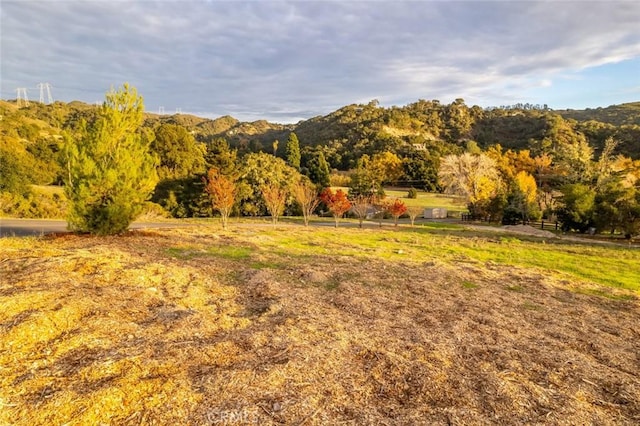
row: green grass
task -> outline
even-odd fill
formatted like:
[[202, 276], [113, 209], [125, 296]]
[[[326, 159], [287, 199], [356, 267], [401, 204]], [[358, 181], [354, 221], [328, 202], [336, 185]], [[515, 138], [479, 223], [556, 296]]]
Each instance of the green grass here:
[[451, 211], [459, 211], [457, 212], [468, 211], [464, 200], [460, 197], [451, 195], [435, 193], [430, 193], [422, 191], [418, 191], [418, 197], [415, 199], [411, 199], [407, 197], [408, 193], [408, 189], [385, 189], [386, 196], [390, 198], [399, 198], [408, 206], [418, 206], [426, 208], [445, 208]]
[[167, 249], [167, 254], [173, 257], [180, 259], [189, 260], [194, 258], [208, 256], [217, 257], [230, 260], [241, 260], [250, 259], [253, 252], [252, 248], [240, 246], [212, 246], [207, 248], [193, 247], [174, 247]]
[[473, 289], [478, 287], [478, 285], [470, 281], [466, 281], [466, 280], [462, 282], [462, 287], [466, 289]]
[[[363, 259], [373, 258], [406, 262], [422, 262], [436, 260], [455, 263], [474, 263], [480, 265], [492, 263], [533, 269], [540, 273], [563, 279], [578, 280], [611, 287], [636, 291], [640, 291], [640, 251], [634, 248], [604, 247], [561, 241], [548, 242], [541, 239], [522, 237], [518, 238], [497, 238], [492, 234], [479, 233], [450, 226], [422, 226], [413, 228], [401, 227], [397, 229], [379, 228], [360, 229], [348, 228], [301, 228], [295, 232], [285, 232], [277, 228], [261, 230], [261, 235], [270, 236], [260, 243], [261, 249], [284, 254], [292, 258], [299, 257], [308, 258], [316, 256], [345, 256]], [[520, 290], [513, 287], [512, 291]]]

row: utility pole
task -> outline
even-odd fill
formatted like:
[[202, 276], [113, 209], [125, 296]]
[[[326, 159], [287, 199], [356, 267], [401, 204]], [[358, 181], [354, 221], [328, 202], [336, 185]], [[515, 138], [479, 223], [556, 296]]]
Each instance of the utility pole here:
[[17, 95], [17, 105], [18, 107], [23, 106], [29, 106], [29, 102], [27, 94], [27, 89], [25, 88], [18, 88], [16, 89]]
[[44, 104], [44, 92], [46, 88], [48, 102], [46, 103], [53, 103], [53, 98], [51, 92], [51, 85], [48, 83], [40, 83], [39, 82], [38, 87], [40, 90], [40, 102]]

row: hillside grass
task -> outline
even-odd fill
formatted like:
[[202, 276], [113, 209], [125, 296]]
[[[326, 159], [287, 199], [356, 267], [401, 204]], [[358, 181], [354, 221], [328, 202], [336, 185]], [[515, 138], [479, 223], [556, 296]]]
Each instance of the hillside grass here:
[[637, 424], [640, 411], [638, 351], [640, 252], [636, 249], [478, 231], [453, 224], [427, 222], [414, 228], [400, 227], [307, 227], [284, 223], [274, 226], [258, 221], [234, 221], [225, 232], [214, 219], [181, 227], [132, 231], [119, 237], [96, 237], [67, 234], [33, 238], [0, 238], [0, 424], [22, 425], [151, 424], [503, 424]]

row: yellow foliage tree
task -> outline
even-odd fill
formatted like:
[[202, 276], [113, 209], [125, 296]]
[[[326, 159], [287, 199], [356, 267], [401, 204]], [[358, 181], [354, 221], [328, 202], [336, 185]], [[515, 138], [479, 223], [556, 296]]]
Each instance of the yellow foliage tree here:
[[464, 153], [460, 155], [448, 155], [442, 159], [439, 171], [439, 179], [446, 192], [457, 194], [461, 195], [465, 197], [471, 214], [476, 215], [481, 214], [482, 206], [498, 193], [502, 185], [502, 181], [495, 160], [483, 154], [475, 155], [468, 153]]

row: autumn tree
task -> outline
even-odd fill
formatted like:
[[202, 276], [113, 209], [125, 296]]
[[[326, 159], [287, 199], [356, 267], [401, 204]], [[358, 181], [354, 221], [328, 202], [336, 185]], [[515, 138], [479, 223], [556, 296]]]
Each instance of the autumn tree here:
[[218, 169], [212, 168], [208, 172], [206, 178], [202, 178], [205, 184], [205, 190], [211, 202], [212, 208], [220, 212], [223, 229], [227, 229], [228, 219], [231, 214], [236, 201], [237, 191], [237, 187], [235, 182], [231, 177], [221, 174]]
[[387, 210], [394, 220], [394, 224], [397, 228], [399, 217], [403, 215], [407, 211], [407, 207], [401, 199], [395, 198], [394, 200], [386, 204]]
[[269, 183], [261, 187], [262, 196], [266, 207], [272, 218], [273, 225], [277, 224], [278, 218], [284, 211], [288, 193], [285, 188], [275, 183]]
[[155, 169], [156, 160], [150, 151], [150, 141], [152, 136], [141, 131], [144, 110], [143, 99], [132, 86], [126, 84], [117, 91], [112, 90], [106, 94], [106, 99], [99, 109], [94, 121], [80, 126], [77, 137], [67, 136], [63, 150], [68, 175], [65, 184], [65, 192], [69, 201], [68, 220], [69, 228], [73, 230], [98, 234], [116, 234], [125, 231], [128, 227], [143, 210], [144, 203], [150, 196], [158, 180]]
[[287, 143], [285, 147], [286, 160], [289, 165], [294, 168], [298, 170], [300, 169], [301, 154], [300, 152], [299, 141], [296, 134], [292, 132], [289, 136]]
[[507, 203], [503, 213], [503, 223], [508, 224], [514, 224], [520, 221], [527, 222], [532, 218], [534, 219], [539, 218], [540, 214], [537, 203], [537, 185], [534, 177], [527, 172], [521, 171], [516, 174], [513, 180], [507, 199]]
[[397, 155], [387, 151], [376, 154], [372, 158], [370, 166], [373, 176], [375, 176], [379, 185], [395, 182], [401, 178], [403, 174], [403, 164], [401, 159]]
[[320, 195], [321, 200], [322, 200], [332, 214], [334, 218], [335, 222], [335, 226], [337, 229], [339, 220], [351, 207], [351, 203], [348, 199], [346, 193], [339, 188], [335, 193], [329, 188], [325, 188]]
[[409, 216], [412, 228], [414, 225], [415, 219], [419, 216], [424, 213], [424, 209], [422, 206], [410, 205], [412, 206], [407, 206], [407, 213]]
[[305, 226], [308, 226], [310, 216], [318, 205], [320, 201], [315, 187], [311, 183], [302, 179], [294, 185], [292, 189], [292, 192], [302, 211]]
[[483, 214], [486, 206], [499, 190], [502, 183], [494, 160], [483, 154], [475, 155], [464, 153], [460, 155], [448, 155], [441, 162], [439, 173], [440, 182], [447, 192], [461, 195], [465, 197], [470, 212], [474, 217]]

